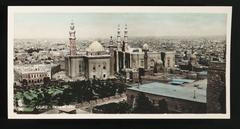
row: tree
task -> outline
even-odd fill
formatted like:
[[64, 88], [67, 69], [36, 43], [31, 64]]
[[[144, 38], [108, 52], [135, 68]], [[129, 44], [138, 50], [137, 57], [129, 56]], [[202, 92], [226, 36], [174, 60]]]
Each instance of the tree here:
[[146, 97], [144, 93], [139, 93], [137, 98], [136, 99], [136, 106], [133, 110], [134, 113], [154, 113], [155, 111], [155, 109], [152, 103], [149, 99], [150, 98]]

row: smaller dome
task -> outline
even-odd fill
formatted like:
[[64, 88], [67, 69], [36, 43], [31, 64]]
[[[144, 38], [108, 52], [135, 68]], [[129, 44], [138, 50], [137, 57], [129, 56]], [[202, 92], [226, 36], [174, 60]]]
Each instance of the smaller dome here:
[[162, 60], [159, 60], [155, 63], [158, 64], [163, 64]]
[[192, 54], [190, 58], [192, 59], [196, 59], [196, 55], [194, 54]]
[[149, 50], [149, 48], [148, 44], [145, 43], [143, 46], [143, 50]]
[[94, 41], [94, 42], [90, 44], [88, 48], [87, 47], [86, 51], [93, 52], [105, 51], [104, 47], [97, 41]]

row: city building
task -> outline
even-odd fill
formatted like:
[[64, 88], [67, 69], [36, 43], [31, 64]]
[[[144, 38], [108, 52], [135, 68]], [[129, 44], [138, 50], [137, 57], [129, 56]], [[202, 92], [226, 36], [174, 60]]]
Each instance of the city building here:
[[52, 77], [52, 75], [60, 70], [60, 65], [54, 64], [39, 64], [35, 65], [18, 65], [14, 66], [14, 76], [15, 74], [14, 80], [19, 82], [26, 83], [28, 85], [36, 85], [43, 84], [45, 76], [46, 78], [47, 76], [50, 80]]

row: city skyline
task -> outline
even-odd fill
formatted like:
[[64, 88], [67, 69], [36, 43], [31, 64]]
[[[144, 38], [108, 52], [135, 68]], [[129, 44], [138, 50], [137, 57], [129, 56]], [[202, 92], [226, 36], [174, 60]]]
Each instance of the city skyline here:
[[161, 37], [168, 36], [172, 37], [187, 36], [199, 37], [212, 36], [222, 36], [226, 35], [227, 14], [201, 13], [116, 13], [77, 13], [73, 14], [65, 13], [19, 13], [15, 15], [14, 30], [15, 28], [15, 39], [32, 39], [36, 38], [59, 39], [67, 39], [68, 37], [69, 26], [72, 20], [75, 24], [76, 28], [76, 35], [77, 39], [100, 38], [107, 38], [111, 36], [116, 37], [117, 27], [119, 23], [121, 26], [121, 34], [123, 34], [124, 25], [127, 24], [130, 37]]

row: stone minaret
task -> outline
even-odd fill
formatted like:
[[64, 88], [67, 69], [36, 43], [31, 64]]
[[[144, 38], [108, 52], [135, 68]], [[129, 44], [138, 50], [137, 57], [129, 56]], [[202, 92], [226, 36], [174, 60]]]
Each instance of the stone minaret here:
[[144, 52], [144, 69], [148, 69], [148, 54], [149, 48], [147, 44], [145, 44], [144, 43], [142, 51], [143, 49]]
[[69, 36], [70, 34], [69, 38], [70, 44], [69, 48], [70, 46], [70, 55], [76, 55], [76, 40], [75, 33], [76, 33], [74, 24], [75, 23], [71, 22], [70, 27]]
[[124, 51], [128, 51], [128, 35], [127, 24], [125, 24], [124, 37], [124, 42], [123, 40], [124, 46], [123, 44], [124, 48]]
[[119, 53], [118, 53], [121, 48], [121, 42], [120, 29], [120, 25], [118, 25], [117, 34], [117, 44], [116, 57], [116, 72], [119, 73]]
[[110, 36], [109, 47], [110, 57], [111, 55], [110, 60], [110, 75], [114, 75], [114, 71], [115, 61], [114, 52], [114, 48], [112, 36]]
[[128, 38], [127, 34], [128, 34], [127, 28], [127, 24], [125, 24], [124, 34], [124, 38], [122, 47], [123, 55], [123, 69], [127, 68], [126, 67], [126, 56], [125, 52], [128, 51]]
[[118, 25], [117, 36], [117, 45], [119, 51], [121, 48], [121, 42], [120, 29], [120, 25]]

